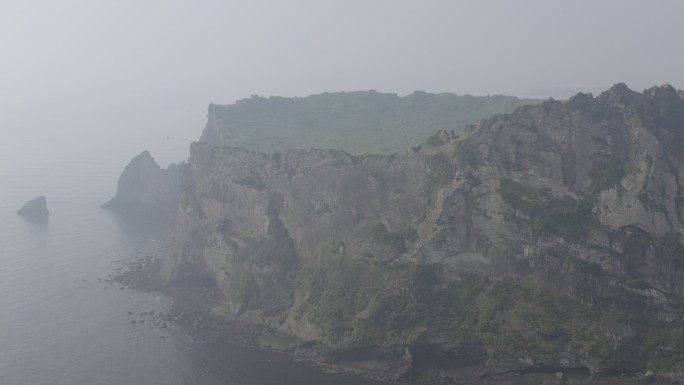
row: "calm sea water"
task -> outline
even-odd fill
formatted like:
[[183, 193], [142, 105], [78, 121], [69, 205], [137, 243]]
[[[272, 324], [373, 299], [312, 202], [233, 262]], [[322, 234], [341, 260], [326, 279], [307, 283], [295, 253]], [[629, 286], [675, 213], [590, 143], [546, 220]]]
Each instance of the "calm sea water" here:
[[[370, 384], [354, 376], [324, 373], [312, 365], [260, 350], [233, 346], [196, 344], [183, 331], [174, 327], [162, 328], [142, 313], [153, 310], [157, 313], [169, 307], [169, 300], [156, 294], [134, 292], [103, 280], [120, 266], [120, 261], [133, 259], [154, 248], [166, 234], [159, 231], [145, 233], [127, 228], [116, 216], [98, 207], [115, 193], [117, 177], [133, 155], [148, 148], [164, 166], [171, 161], [187, 158], [188, 143], [199, 135], [199, 129], [170, 136], [163, 129], [124, 134], [116, 130], [94, 131], [87, 127], [66, 127], [62, 130], [44, 130], [19, 126], [12, 130], [0, 128], [0, 311], [0, 385], [144, 384], [228, 384], [232, 385], [289, 384]], [[18, 208], [37, 195], [46, 195], [51, 214], [46, 224], [29, 223], [14, 213]]]

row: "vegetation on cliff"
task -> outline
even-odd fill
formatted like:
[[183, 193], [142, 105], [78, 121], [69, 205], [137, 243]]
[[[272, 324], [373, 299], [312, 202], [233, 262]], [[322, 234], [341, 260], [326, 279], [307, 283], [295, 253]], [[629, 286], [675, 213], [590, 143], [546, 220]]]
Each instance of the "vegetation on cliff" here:
[[475, 124], [485, 117], [510, 112], [521, 106], [540, 103], [539, 99], [520, 99], [516, 97], [499, 95], [479, 97], [467, 95], [460, 96], [448, 93], [434, 94], [417, 91], [404, 97], [372, 91], [358, 92], [325, 93], [301, 98], [270, 97], [266, 98], [257, 96], [239, 101], [232, 105], [211, 105], [209, 109], [209, 120], [200, 140], [217, 145], [230, 145], [259, 151], [270, 152], [291, 148], [297, 149], [328, 148], [342, 149], [351, 154], [378, 153], [386, 154], [409, 150], [437, 132], [444, 130], [461, 132], [466, 125]]

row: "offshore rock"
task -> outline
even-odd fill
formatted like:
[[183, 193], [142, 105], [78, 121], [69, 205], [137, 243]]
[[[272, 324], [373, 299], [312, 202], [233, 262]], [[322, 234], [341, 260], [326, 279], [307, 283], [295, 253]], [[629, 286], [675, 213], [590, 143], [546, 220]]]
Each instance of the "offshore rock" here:
[[47, 219], [49, 215], [49, 211], [47, 207], [46, 198], [43, 196], [39, 196], [29, 201], [21, 208], [16, 212], [20, 215], [26, 218], [31, 220], [35, 220], [39, 221]]
[[129, 220], [147, 222], [151, 221], [174, 222], [178, 205], [178, 201], [183, 185], [184, 162], [179, 164], [172, 164], [165, 170], [160, 168], [147, 150], [135, 157], [131, 161], [125, 168], [119, 179], [116, 196], [101, 207], [110, 210]]

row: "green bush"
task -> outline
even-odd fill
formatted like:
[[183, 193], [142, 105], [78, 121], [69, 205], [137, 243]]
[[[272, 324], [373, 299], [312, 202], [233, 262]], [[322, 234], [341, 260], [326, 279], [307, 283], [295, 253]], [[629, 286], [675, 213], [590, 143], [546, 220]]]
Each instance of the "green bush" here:
[[453, 179], [456, 169], [456, 168], [452, 160], [446, 155], [442, 153], [436, 153], [438, 154], [431, 155], [426, 158], [426, 164], [428, 169], [428, 173], [425, 185], [426, 196], [430, 199], [436, 195], [439, 190], [447, 186]]
[[434, 135], [430, 136], [426, 142], [427, 147], [438, 147], [444, 144], [445, 142], [439, 137], [439, 133]]
[[609, 154], [604, 154], [596, 157], [594, 161], [589, 175], [592, 180], [592, 186], [595, 193], [597, 193], [614, 187], [623, 179], [626, 174], [626, 170], [624, 165], [624, 161], [613, 155]]
[[590, 230], [598, 225], [598, 221], [594, 218], [592, 211], [594, 206], [593, 201], [588, 199], [580, 200], [567, 196], [560, 198], [553, 197], [549, 190], [538, 188], [508, 179], [501, 180], [499, 191], [504, 202], [511, 207], [522, 211], [530, 217], [532, 227], [539, 235], [558, 235], [573, 240], [584, 239]]
[[405, 241], [413, 242], [418, 239], [418, 235], [416, 229], [410, 229], [405, 233], [389, 232], [383, 223], [379, 223], [370, 228], [370, 233], [377, 242], [389, 246], [394, 251], [398, 253], [404, 253], [406, 249]]
[[[299, 269], [299, 262], [294, 244], [287, 230], [278, 215], [278, 207], [273, 205], [268, 209], [269, 223], [267, 236], [263, 236], [252, 240], [234, 254], [229, 254], [230, 263], [238, 266], [237, 271], [228, 281], [230, 291], [233, 298], [242, 304], [243, 311], [250, 310], [259, 317], [265, 318], [265, 322], [282, 322], [284, 314], [289, 311], [294, 302], [295, 296], [294, 280]], [[225, 227], [227, 223], [223, 222], [218, 227]]]
[[250, 188], [260, 191], [263, 191], [266, 187], [264, 182], [260, 175], [256, 174], [248, 174], [250, 175], [245, 175], [235, 180], [235, 183]]

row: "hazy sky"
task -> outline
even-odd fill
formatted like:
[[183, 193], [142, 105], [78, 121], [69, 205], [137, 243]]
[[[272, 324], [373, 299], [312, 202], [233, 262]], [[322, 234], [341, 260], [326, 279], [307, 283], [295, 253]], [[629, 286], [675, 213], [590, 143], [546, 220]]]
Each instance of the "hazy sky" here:
[[684, 87], [684, 56], [681, 38], [684, 1], [512, 0], [499, 1], [377, 0], [238, 1], [66, 0], [56, 1], [0, 0], [0, 122], [36, 117], [100, 114], [139, 116], [163, 111], [178, 115], [175, 125], [191, 124], [198, 137], [208, 102], [227, 104], [251, 94], [301, 96], [328, 91], [373, 89], [404, 94], [417, 89], [434, 92], [555, 96], [577, 90], [598, 91], [620, 81], [637, 90], [668, 82], [679, 88]]

